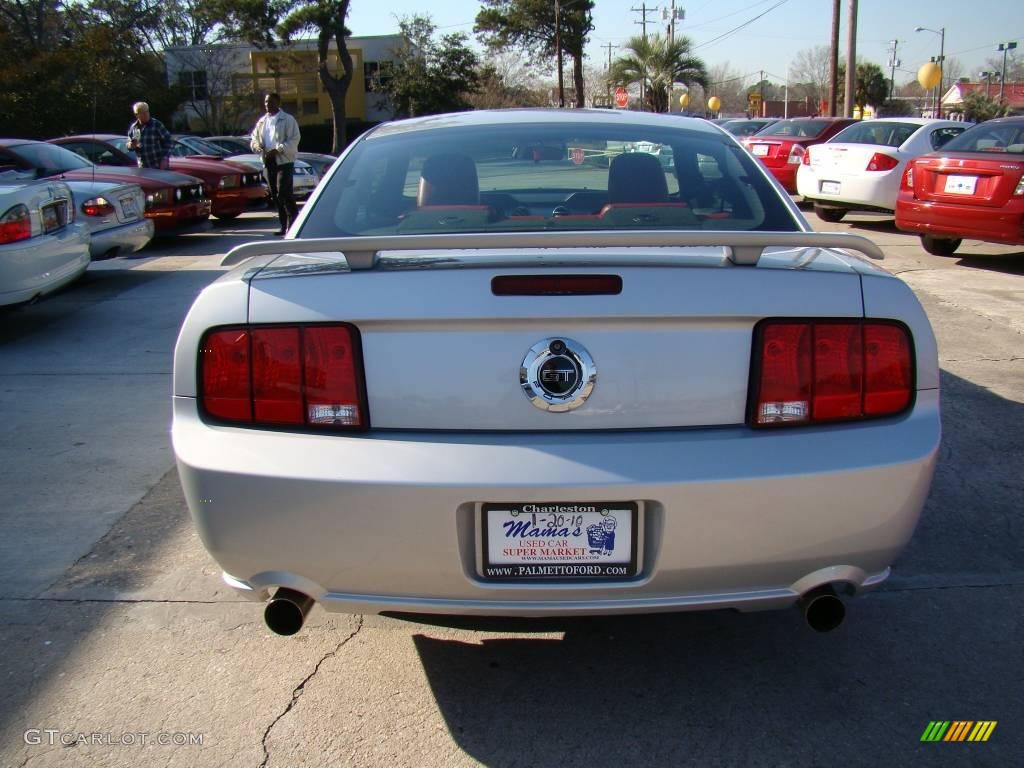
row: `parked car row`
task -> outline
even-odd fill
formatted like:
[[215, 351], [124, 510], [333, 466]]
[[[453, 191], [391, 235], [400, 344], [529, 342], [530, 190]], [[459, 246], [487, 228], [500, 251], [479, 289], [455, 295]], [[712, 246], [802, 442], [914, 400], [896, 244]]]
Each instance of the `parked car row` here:
[[[0, 138], [0, 305], [26, 302], [57, 289], [84, 272], [90, 261], [130, 254], [143, 248], [156, 234], [177, 233], [205, 224], [211, 216], [221, 220], [232, 220], [247, 210], [267, 206], [267, 189], [262, 162], [255, 154], [236, 155], [192, 136], [175, 136], [169, 170], [141, 169], [124, 136], [109, 133], [59, 137], [47, 142]], [[295, 195], [302, 200], [314, 190], [321, 176], [309, 163], [295, 163]], [[318, 160], [334, 159], [314, 154]]]

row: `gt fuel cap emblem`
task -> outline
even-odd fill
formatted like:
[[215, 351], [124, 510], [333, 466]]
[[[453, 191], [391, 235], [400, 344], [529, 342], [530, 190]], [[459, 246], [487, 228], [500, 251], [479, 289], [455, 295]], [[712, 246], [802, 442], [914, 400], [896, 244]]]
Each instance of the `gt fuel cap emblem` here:
[[575, 409], [582, 405], [592, 392], [596, 380], [597, 372], [591, 356], [581, 344], [568, 338], [549, 338], [536, 343], [525, 356], [520, 369], [520, 383], [528, 399], [537, 407], [546, 411], [563, 412]]

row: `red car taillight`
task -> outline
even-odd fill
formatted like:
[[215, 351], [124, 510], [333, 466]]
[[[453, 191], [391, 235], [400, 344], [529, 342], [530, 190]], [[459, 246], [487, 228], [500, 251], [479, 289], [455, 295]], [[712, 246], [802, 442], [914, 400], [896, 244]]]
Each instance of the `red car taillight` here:
[[913, 173], [913, 166], [909, 164], [902, 178], [901, 183], [901, 189], [907, 191], [912, 191], [914, 186]]
[[809, 164], [809, 154], [802, 145], [794, 144], [791, 148], [787, 159], [787, 163], [792, 164]]
[[898, 166], [899, 162], [897, 159], [883, 153], [875, 152], [871, 158], [865, 170], [872, 171], [888, 171]]
[[888, 321], [771, 320], [760, 323], [755, 331], [750, 420], [752, 426], [777, 426], [839, 421], [891, 415], [904, 411], [911, 405], [914, 388], [913, 348], [909, 332], [904, 325]]
[[31, 238], [31, 221], [28, 208], [23, 204], [12, 206], [0, 219], [0, 244], [5, 244]]
[[205, 414], [215, 420], [250, 426], [292, 426], [322, 429], [362, 430], [369, 427], [359, 335], [353, 326], [345, 324], [319, 325], [249, 326], [217, 329], [207, 333], [200, 347], [199, 378], [200, 404]]

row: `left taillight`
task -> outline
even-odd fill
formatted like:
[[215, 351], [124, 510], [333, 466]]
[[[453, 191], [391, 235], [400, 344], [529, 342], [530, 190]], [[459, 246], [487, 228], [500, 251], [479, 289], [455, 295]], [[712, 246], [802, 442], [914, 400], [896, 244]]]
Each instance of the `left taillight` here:
[[914, 187], [914, 172], [913, 165], [909, 164], [901, 180], [901, 190], [912, 191]]
[[216, 421], [248, 426], [309, 428], [319, 430], [363, 430], [369, 427], [359, 333], [355, 327], [347, 324], [245, 326], [215, 329], [205, 335], [200, 346], [199, 367], [200, 406], [206, 415]]
[[879, 152], [875, 152], [871, 157], [867, 165], [866, 170], [871, 171], [886, 171], [891, 170], [899, 165], [899, 160], [889, 155]]
[[751, 389], [750, 424], [756, 427], [798, 425], [889, 416], [904, 412], [912, 404], [914, 388], [913, 346], [908, 328], [894, 321], [766, 320], [755, 328]]
[[0, 219], [0, 244], [5, 244], [31, 238], [31, 221], [29, 210], [25, 204], [19, 204], [8, 209]]
[[84, 214], [90, 216], [104, 216], [114, 214], [115, 210], [112, 204], [105, 198], [101, 196], [87, 200], [82, 204], [81, 209]]

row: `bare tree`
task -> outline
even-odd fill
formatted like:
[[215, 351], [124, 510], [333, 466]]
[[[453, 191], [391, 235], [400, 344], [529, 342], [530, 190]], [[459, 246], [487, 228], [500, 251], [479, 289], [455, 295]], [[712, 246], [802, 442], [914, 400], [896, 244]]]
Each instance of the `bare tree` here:
[[236, 90], [233, 75], [245, 69], [247, 62], [245, 50], [230, 44], [191, 46], [184, 48], [168, 49], [166, 57], [169, 77], [183, 92], [186, 119], [194, 116], [198, 122], [197, 129], [214, 134], [236, 133], [251, 124], [258, 114], [258, 99], [251, 91], [251, 81], [243, 79], [250, 92]]
[[827, 101], [829, 96], [830, 74], [830, 48], [825, 44], [797, 51], [789, 69], [790, 91], [790, 98], [810, 101], [816, 110], [821, 101]]
[[[1009, 52], [1006, 59], [1006, 67], [1005, 80], [1007, 83], [1014, 82], [1024, 82], [1024, 57], [1019, 56], [1015, 50]], [[984, 70], [986, 71], [1001, 72], [1003, 65], [1003, 57], [1000, 55], [988, 58], [985, 63]], [[997, 78], [992, 81], [997, 82]]]
[[697, 88], [690, 87], [691, 99], [689, 109], [699, 112], [707, 110], [707, 100], [712, 96], [717, 96], [721, 101], [721, 112], [734, 114], [746, 112], [748, 108], [747, 87], [749, 78], [744, 77], [742, 73], [731, 67], [730, 62], [726, 61], [708, 68], [708, 86], [700, 93], [701, 99], [697, 99]]

